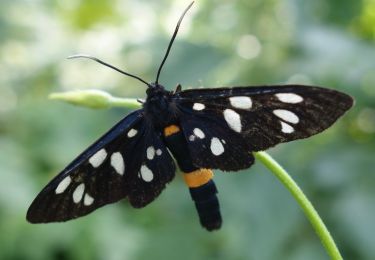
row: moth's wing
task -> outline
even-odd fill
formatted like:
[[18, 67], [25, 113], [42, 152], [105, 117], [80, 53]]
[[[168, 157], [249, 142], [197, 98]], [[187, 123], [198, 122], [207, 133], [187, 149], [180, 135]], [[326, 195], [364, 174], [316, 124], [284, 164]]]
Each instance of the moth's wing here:
[[[156, 198], [170, 181], [174, 178], [176, 169], [174, 162], [162, 138], [162, 133], [155, 131], [151, 126], [146, 128], [146, 132], [143, 136], [143, 138], [140, 143], [140, 149], [134, 149], [129, 160], [134, 160], [133, 167], [139, 169], [132, 174], [132, 179], [129, 183], [129, 193], [128, 198], [132, 206], [136, 208], [140, 208], [145, 206]], [[138, 163], [137, 158], [142, 158], [141, 163]]]
[[242, 137], [237, 133], [233, 133], [232, 130], [227, 127], [226, 123], [223, 119], [216, 116], [204, 115], [197, 115], [193, 112], [186, 111], [180, 114], [180, 124], [188, 144], [189, 151], [194, 164], [202, 168], [208, 168], [219, 169], [227, 171], [233, 171], [248, 168], [253, 164], [254, 158], [248, 149], [248, 145], [244, 142]]
[[[134, 207], [143, 207], [158, 196], [167, 183], [173, 179], [175, 170], [173, 161], [160, 137], [144, 119], [142, 110], [138, 110], [124, 118], [107, 133], [80, 155], [47, 185], [38, 195], [32, 203], [27, 213], [27, 221], [34, 223], [65, 221], [85, 215], [104, 205], [115, 202], [126, 197]], [[160, 150], [160, 156], [155, 156], [151, 159], [147, 158], [147, 150], [150, 146]]]
[[[179, 109], [181, 116], [181, 124], [184, 130], [189, 146], [189, 150], [195, 164], [200, 167], [218, 168], [224, 170], [231, 170], [234, 161], [226, 151], [231, 152], [239, 141], [231, 142], [241, 138], [242, 146], [233, 157], [242, 158], [249, 152], [263, 150], [280, 143], [308, 137], [322, 131], [330, 126], [353, 105], [353, 100], [350, 96], [334, 90], [317, 87], [297, 85], [285, 85], [283, 86], [246, 87], [187, 90], [175, 94], [174, 101]], [[225, 152], [217, 156], [216, 160], [210, 161], [213, 152], [210, 143], [213, 137], [225, 140], [226, 143], [221, 142]], [[195, 138], [193, 142], [188, 140], [193, 133], [192, 121], [194, 121], [194, 127], [204, 127], [209, 133], [206, 137], [211, 140]]]

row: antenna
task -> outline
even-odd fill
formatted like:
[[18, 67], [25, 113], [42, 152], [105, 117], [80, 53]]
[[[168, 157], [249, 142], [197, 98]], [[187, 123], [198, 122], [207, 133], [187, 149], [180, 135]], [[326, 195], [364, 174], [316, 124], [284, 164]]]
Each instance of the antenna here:
[[158, 81], [161, 71], [162, 68], [168, 56], [173, 43], [179, 29], [181, 23], [185, 15], [192, 5], [193, 5], [194, 1], [189, 4], [189, 5], [184, 11], [181, 16], [177, 24], [174, 32], [172, 37], [170, 41], [165, 55], [158, 70], [156, 79], [155, 84], [158, 85]]
[[66, 58], [68, 59], [85, 58], [93, 60], [101, 64], [119, 72], [123, 74], [131, 77], [137, 79], [145, 84], [149, 87], [151, 87], [149, 83], [148, 83], [144, 80], [139, 77], [123, 71], [118, 68], [115, 67], [95, 57], [87, 55], [81, 54], [77, 54], [79, 55], [73, 55]]

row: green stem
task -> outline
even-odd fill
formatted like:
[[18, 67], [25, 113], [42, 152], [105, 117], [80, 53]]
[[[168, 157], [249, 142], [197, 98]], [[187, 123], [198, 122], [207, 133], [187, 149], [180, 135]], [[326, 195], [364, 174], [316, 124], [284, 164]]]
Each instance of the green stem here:
[[[320, 239], [331, 259], [337, 260], [341, 260], [343, 259], [334, 241], [322, 220], [311, 203], [296, 183], [286, 171], [269, 155], [265, 152], [254, 153], [255, 157], [265, 165], [284, 185], [290, 192], [303, 210], [307, 218], [308, 218]], [[121, 107], [136, 109], [142, 105], [135, 99], [114, 97], [103, 91], [90, 90], [88, 91], [83, 91], [63, 93], [56, 93], [49, 96], [54, 99], [58, 99], [78, 105], [96, 108]]]
[[315, 209], [311, 203], [297, 184], [285, 170], [269, 155], [265, 152], [258, 152], [254, 153], [255, 157], [265, 165], [284, 185], [287, 188], [303, 210], [306, 216], [309, 220], [315, 230], [327, 252], [331, 258], [335, 260], [339, 260], [343, 259], [333, 239], [324, 223]]
[[111, 97], [109, 101], [110, 108], [111, 107], [123, 107], [131, 109], [139, 109], [141, 105], [136, 99], [130, 98], [125, 98]]

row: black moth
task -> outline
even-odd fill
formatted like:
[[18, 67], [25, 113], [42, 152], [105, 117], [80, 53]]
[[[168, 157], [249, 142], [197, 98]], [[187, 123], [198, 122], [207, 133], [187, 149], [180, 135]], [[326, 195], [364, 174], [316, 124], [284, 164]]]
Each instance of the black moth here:
[[40, 223], [66, 221], [86, 215], [102, 206], [126, 198], [134, 208], [141, 208], [154, 200], [174, 177], [176, 168], [172, 155], [182, 172], [196, 206], [202, 226], [211, 231], [220, 228], [222, 223], [216, 187], [212, 179], [213, 175], [212, 169], [219, 169], [225, 171], [236, 171], [248, 168], [255, 162], [252, 152], [264, 150], [279, 143], [305, 138], [321, 132], [330, 126], [353, 105], [353, 98], [337, 91], [313, 86], [292, 85], [244, 87], [181, 90], [180, 84], [174, 92], [168, 91], [158, 83], [160, 73], [177, 33], [180, 24], [191, 3], [181, 16], [158, 71], [156, 81], [152, 83], [148, 83], [136, 76], [132, 75], [90, 56], [73, 56], [89, 58], [139, 80], [148, 85], [147, 96], [142, 109], [133, 112], [124, 118], [109, 131], [74, 160], [41, 191], [31, 205], [27, 213], [27, 220], [32, 223]]

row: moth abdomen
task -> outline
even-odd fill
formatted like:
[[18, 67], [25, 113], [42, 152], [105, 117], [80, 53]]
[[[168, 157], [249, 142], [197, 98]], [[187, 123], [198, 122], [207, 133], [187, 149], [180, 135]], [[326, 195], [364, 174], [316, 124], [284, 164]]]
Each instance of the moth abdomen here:
[[190, 194], [195, 204], [199, 217], [201, 225], [209, 231], [220, 229], [222, 222], [222, 217], [221, 217], [219, 201], [217, 195], [218, 192], [215, 184], [213, 180], [212, 181], [213, 174], [212, 170], [208, 169], [199, 169], [193, 172], [184, 174], [184, 178], [186, 183], [189, 187]]
[[200, 168], [194, 165], [188, 150], [187, 142], [181, 128], [177, 125], [172, 124], [164, 128], [164, 138], [169, 149], [175, 158], [180, 168], [183, 172], [184, 179], [189, 189], [192, 198], [195, 204], [199, 217], [201, 225], [210, 231], [220, 228], [222, 221], [218, 199], [216, 195], [217, 191], [216, 187], [212, 179], [213, 177], [213, 173], [211, 169]]

